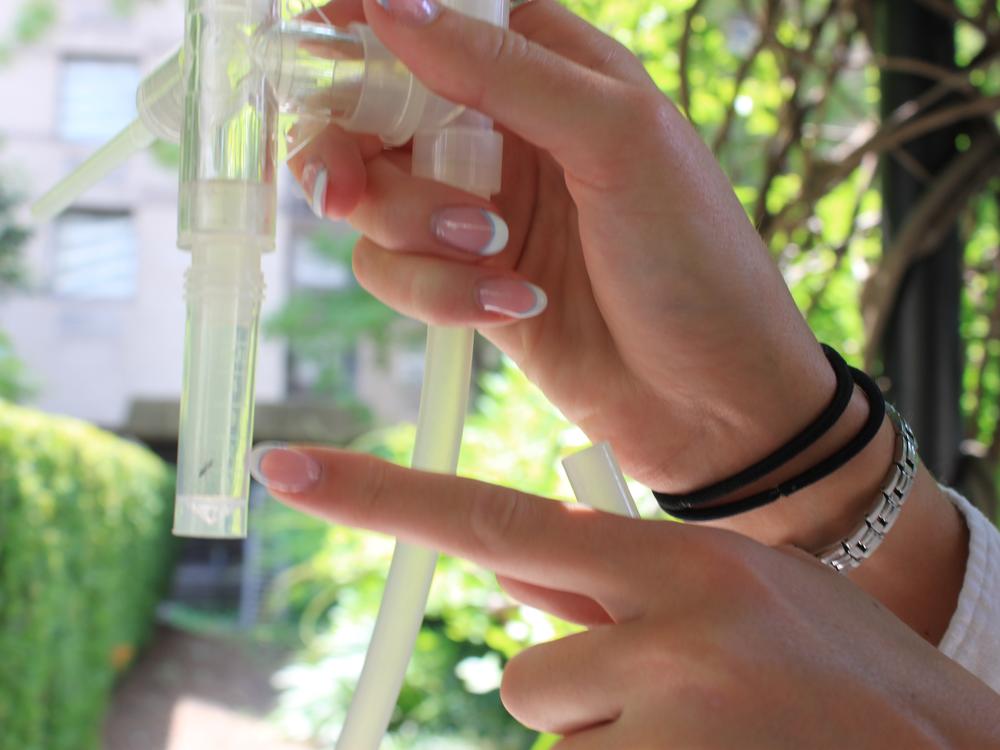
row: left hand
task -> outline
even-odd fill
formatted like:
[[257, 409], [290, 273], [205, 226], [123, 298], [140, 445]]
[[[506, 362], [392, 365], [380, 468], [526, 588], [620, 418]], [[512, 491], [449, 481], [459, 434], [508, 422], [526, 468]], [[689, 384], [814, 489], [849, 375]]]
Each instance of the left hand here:
[[558, 750], [606, 750], [610, 748], [778, 748], [993, 747], [1000, 739], [990, 717], [1000, 716], [1000, 697], [939, 652], [849, 581], [794, 548], [773, 549], [725, 530], [621, 518], [470, 480], [403, 469], [367, 456], [314, 448], [269, 450], [260, 457], [254, 473], [283, 501], [331, 521], [375, 530], [471, 560], [495, 571], [502, 586], [517, 600], [590, 628], [584, 632], [527, 650], [508, 663], [500, 695], [511, 714], [529, 728], [565, 735]]

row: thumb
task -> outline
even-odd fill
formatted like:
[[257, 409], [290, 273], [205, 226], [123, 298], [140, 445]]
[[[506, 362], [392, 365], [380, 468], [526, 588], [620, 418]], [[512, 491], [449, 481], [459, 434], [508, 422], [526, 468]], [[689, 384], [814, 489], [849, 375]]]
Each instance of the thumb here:
[[[440, 96], [489, 115], [527, 141], [551, 153], [565, 169], [582, 177], [614, 164], [625, 128], [625, 98], [636, 93], [637, 88], [561, 56], [514, 31], [466, 16], [441, 5], [437, 0], [365, 0], [365, 12], [369, 23], [382, 42], [407, 65], [426, 86]], [[559, 30], [548, 29], [549, 37]], [[567, 35], [577, 30], [566, 28]]]

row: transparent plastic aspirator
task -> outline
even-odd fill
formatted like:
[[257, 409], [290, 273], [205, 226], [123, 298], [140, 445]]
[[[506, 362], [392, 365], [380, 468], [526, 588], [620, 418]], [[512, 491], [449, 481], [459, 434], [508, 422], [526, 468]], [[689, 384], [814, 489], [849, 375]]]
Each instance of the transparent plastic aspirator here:
[[[331, 122], [351, 131], [379, 135], [388, 146], [413, 141], [413, 173], [486, 197], [499, 192], [503, 142], [489, 118], [445, 101], [429, 92], [378, 40], [366, 25], [335, 28], [311, 2], [286, 0], [187, 0], [184, 44], [142, 82], [137, 93], [138, 118], [33, 206], [36, 220], [53, 218], [102, 177], [158, 138], [181, 145], [177, 245], [192, 254], [185, 287], [187, 308], [174, 533], [182, 536], [236, 538], [246, 536], [254, 403], [254, 382], [260, 310], [264, 292], [261, 255], [274, 249], [278, 166]], [[342, 750], [374, 750], [386, 731], [419, 628], [436, 561], [434, 551], [398, 543], [368, 656], [338, 746]], [[468, 397], [473, 331], [433, 328], [428, 331], [427, 356], [413, 466], [443, 473], [455, 472]], [[610, 453], [605, 449], [580, 456], [571, 476], [606, 477], [601, 486], [623, 488]], [[510, 0], [445, 0], [454, 9], [495, 25], [507, 25]]]
[[[264, 281], [260, 269], [261, 254], [275, 249], [276, 171], [290, 137], [296, 150], [332, 121], [352, 131], [379, 135], [390, 146], [416, 139], [415, 169], [431, 176], [440, 173], [485, 196], [498, 190], [501, 144], [489, 121], [463, 114], [463, 109], [429, 93], [379, 42], [367, 26], [356, 24], [344, 29], [319, 21], [283, 17], [275, 0], [188, 0], [185, 44], [141, 82], [137, 95], [138, 118], [33, 206], [36, 219], [53, 217], [99, 179], [157, 138], [181, 144], [178, 244], [193, 255], [185, 286], [188, 309], [178, 454], [178, 479], [174, 532], [183, 536], [234, 538], [246, 536], [254, 399], [253, 379]], [[478, 2], [496, 17], [498, 2]]]

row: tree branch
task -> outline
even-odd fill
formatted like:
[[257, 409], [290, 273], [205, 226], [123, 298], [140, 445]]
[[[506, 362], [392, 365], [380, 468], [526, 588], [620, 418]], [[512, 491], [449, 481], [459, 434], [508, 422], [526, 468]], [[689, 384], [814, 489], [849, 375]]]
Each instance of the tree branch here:
[[906, 120], [898, 124], [888, 123], [876, 132], [849, 154], [816, 175], [815, 181], [806, 185], [800, 198], [784, 207], [774, 218], [765, 237], [769, 238], [774, 232], [800, 220], [802, 212], [810, 207], [823, 195], [848, 176], [856, 168], [867, 153], [882, 153], [928, 133], [960, 121], [993, 114], [1000, 109], [1000, 95], [965, 102], [935, 110], [919, 118]]
[[688, 68], [692, 22], [694, 18], [700, 10], [704, 0], [696, 0], [685, 14], [682, 34], [679, 44], [679, 68], [680, 86], [679, 95], [681, 108], [685, 115], [690, 121], [690, 85]]
[[858, 234], [857, 227], [865, 195], [871, 187], [877, 173], [878, 161], [876, 157], [871, 156], [863, 161], [862, 168], [864, 172], [862, 178], [862, 184], [856, 192], [856, 198], [852, 208], [849, 229], [844, 239], [838, 246], [834, 248], [835, 260], [825, 277], [821, 286], [810, 299], [803, 313], [807, 320], [820, 304], [836, 273], [846, 256], [852, 242]]
[[883, 335], [902, 280], [906, 272], [915, 261], [927, 256], [955, 220], [969, 199], [979, 191], [1000, 169], [1000, 139], [994, 132], [977, 140], [969, 149], [954, 160], [922, 197], [884, 255], [880, 266], [866, 284], [862, 294], [862, 312], [866, 329], [865, 362], [870, 369]]

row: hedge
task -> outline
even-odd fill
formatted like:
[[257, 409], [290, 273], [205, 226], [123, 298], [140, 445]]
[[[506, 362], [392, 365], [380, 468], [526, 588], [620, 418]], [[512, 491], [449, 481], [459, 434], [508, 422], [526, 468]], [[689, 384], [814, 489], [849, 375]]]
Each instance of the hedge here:
[[99, 747], [102, 721], [117, 673], [122, 672], [150, 632], [153, 613], [170, 565], [169, 517], [174, 479], [166, 464], [145, 449], [81, 422], [47, 415], [0, 401], [0, 750], [85, 750]]

